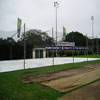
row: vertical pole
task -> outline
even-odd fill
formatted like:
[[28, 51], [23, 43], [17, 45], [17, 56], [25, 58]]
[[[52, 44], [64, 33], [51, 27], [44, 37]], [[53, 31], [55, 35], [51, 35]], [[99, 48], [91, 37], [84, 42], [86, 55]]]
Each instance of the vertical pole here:
[[57, 6], [56, 9], [56, 58], [58, 56], [57, 51]]
[[93, 55], [94, 53], [94, 16], [91, 16], [92, 24], [92, 45]]
[[96, 40], [97, 44], [96, 42], [97, 46], [97, 58], [98, 56], [98, 39], [96, 35]]
[[24, 24], [24, 68], [25, 70], [25, 65], [26, 53], [26, 39], [25, 36], [26, 38], [25, 33], [25, 22]]
[[54, 67], [54, 49], [53, 46], [54, 48], [54, 43], [53, 38], [54, 40], [53, 30], [53, 26], [52, 28], [52, 46], [53, 54], [52, 52], [53, 60], [52, 58], [53, 65]]
[[87, 62], [88, 60], [88, 38], [86, 33], [86, 41], [87, 53]]
[[12, 60], [12, 44], [10, 42], [10, 60]]
[[[72, 49], [73, 49], [72, 51], [73, 57], [73, 63], [74, 63], [74, 45]], [[74, 43], [74, 33], [72, 33], [72, 40]]]
[[56, 9], [56, 58], [58, 56], [57, 49], [57, 8], [59, 7], [59, 3], [58, 2], [54, 2], [54, 6]]

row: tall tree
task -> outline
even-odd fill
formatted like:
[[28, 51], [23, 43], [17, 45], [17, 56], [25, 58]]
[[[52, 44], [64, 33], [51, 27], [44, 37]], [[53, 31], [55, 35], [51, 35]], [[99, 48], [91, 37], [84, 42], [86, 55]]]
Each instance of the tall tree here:
[[[34, 47], [44, 47], [48, 45], [51, 45], [52, 43], [52, 38], [47, 35], [48, 34], [44, 32], [40, 32], [42, 31], [40, 30], [33, 29], [26, 32], [26, 43]], [[23, 35], [20, 41], [23, 41], [24, 37]]]
[[[32, 49], [35, 48], [39, 48], [52, 45], [52, 38], [47, 35], [47, 33], [43, 32], [40, 30], [33, 29], [26, 32], [26, 54], [27, 58], [31, 58], [32, 56]], [[24, 37], [23, 35], [19, 42], [22, 42], [23, 44]]]
[[75, 45], [78, 46], [86, 46], [86, 38], [88, 38], [81, 33], [79, 32], [69, 32], [71, 33], [67, 34], [65, 41], [68, 42], [75, 42]]

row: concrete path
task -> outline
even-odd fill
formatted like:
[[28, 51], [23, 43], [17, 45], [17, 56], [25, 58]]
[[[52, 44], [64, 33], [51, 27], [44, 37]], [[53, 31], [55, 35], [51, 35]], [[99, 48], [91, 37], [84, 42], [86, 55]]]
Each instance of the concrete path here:
[[[0, 61], [0, 72], [5, 72], [10, 71], [23, 69], [24, 67], [23, 68], [24, 64], [23, 66], [24, 61], [22, 60], [9, 60], [5, 61]], [[27, 59], [26, 62], [26, 69], [29, 68], [34, 68], [38, 67], [49, 66], [53, 64], [52, 62], [52, 58], [44, 58], [42, 59]], [[55, 65], [59, 64], [72, 63], [73, 63], [73, 58], [69, 57], [58, 57], [54, 59], [54, 63]], [[87, 61], [87, 58], [75, 58], [75, 62], [82, 62]], [[88, 60], [90, 61], [99, 59], [97, 58], [89, 58]]]

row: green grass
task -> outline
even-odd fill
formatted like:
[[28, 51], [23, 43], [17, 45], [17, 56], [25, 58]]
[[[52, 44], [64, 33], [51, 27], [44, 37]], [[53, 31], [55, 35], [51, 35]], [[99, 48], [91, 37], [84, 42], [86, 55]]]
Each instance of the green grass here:
[[[10, 72], [6, 72], [0, 73], [0, 100], [55, 100], [63, 95], [59, 92], [49, 87], [43, 86], [43, 85], [39, 83], [35, 83], [25, 84], [21, 82], [21, 81], [16, 78], [24, 76], [35, 75], [42, 74], [47, 72], [51, 72], [55, 71], [69, 68], [80, 67], [85, 65], [92, 64], [100, 63], [99, 59], [94, 61], [84, 62], [72, 64], [67, 64], [59, 65], [44, 67], [38, 68], [34, 68], [23, 70], [14, 71]], [[32, 73], [23, 74], [26, 72], [30, 72]]]
[[100, 54], [96, 55], [98, 54], [95, 54], [91, 55], [84, 55], [76, 56], [74, 57], [78, 57], [87, 58], [85, 57], [92, 58], [100, 58]]

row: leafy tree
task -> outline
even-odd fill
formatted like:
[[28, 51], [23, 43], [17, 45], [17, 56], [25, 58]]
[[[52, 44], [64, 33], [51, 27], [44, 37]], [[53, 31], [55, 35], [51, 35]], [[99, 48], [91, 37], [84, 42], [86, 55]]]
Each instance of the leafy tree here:
[[16, 43], [14, 39], [10, 38], [4, 39], [0, 38], [0, 60], [4, 60], [5, 59], [6, 60], [11, 59], [12, 53], [11, 55], [12, 51], [11, 53], [12, 49], [12, 48], [15, 44]]
[[[16, 42], [14, 39], [10, 38], [5, 39], [1, 38], [0, 39], [0, 60], [18, 59], [23, 59], [24, 55], [24, 51], [23, 53], [24, 48], [23, 41], [24, 39], [23, 34], [20, 40]], [[32, 58], [32, 49], [35, 48], [40, 47], [51, 46], [52, 42], [53, 39], [46, 34], [48, 33], [42, 32], [39, 30], [35, 30], [33, 29], [26, 32], [26, 57], [28, 58]], [[73, 38], [74, 39], [76, 46], [86, 46], [86, 37], [88, 40], [90, 48], [92, 45], [92, 39], [90, 39], [82, 34], [83, 33], [75, 32], [70, 32], [68, 35], [67, 33], [66, 40], [64, 41], [69, 42], [73, 42]], [[98, 39], [99, 53], [100, 51], [100, 38], [98, 38]], [[96, 39], [94, 39], [95, 53], [96, 51], [96, 47], [97, 49], [96, 45], [97, 41], [96, 43]], [[62, 53], [64, 53], [63, 51]]]
[[69, 32], [71, 33], [67, 34], [65, 41], [68, 42], [75, 42], [75, 45], [78, 46], [86, 46], [86, 37], [87, 39], [89, 38], [85, 36], [81, 33], [77, 32]]
[[[42, 31], [40, 30], [33, 29], [26, 32], [26, 42], [27, 44], [32, 46], [33, 47], [44, 47], [48, 45], [51, 45], [52, 43], [52, 38], [47, 35], [48, 34], [44, 32], [40, 32]], [[24, 35], [23, 35], [20, 41], [23, 41], [24, 39]]]
[[[26, 38], [26, 52], [27, 58], [32, 58], [32, 49], [35, 48], [39, 48], [52, 45], [52, 38], [47, 35], [47, 33], [43, 32], [41, 32], [41, 30], [32, 29], [32, 30], [27, 31], [25, 36]], [[19, 42], [23, 44], [24, 38], [24, 33], [23, 35]]]

